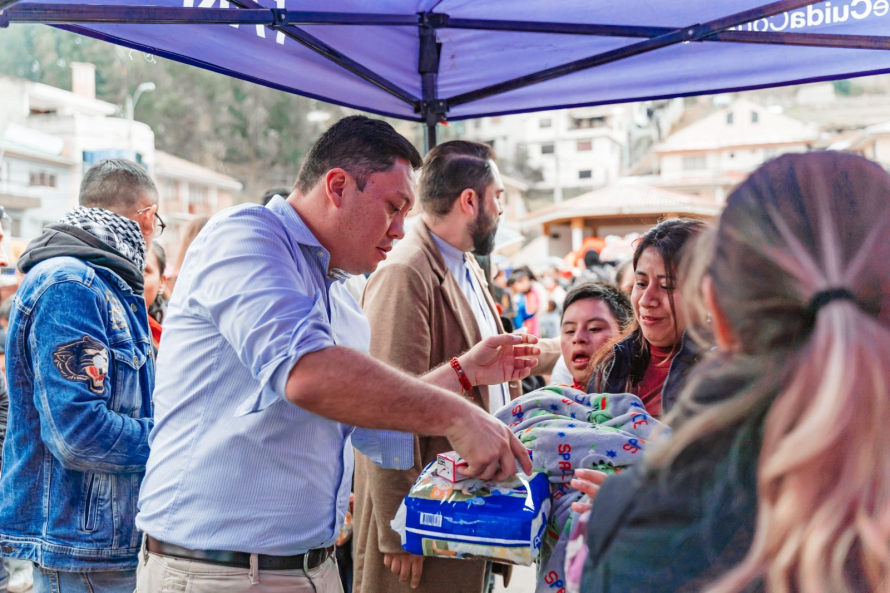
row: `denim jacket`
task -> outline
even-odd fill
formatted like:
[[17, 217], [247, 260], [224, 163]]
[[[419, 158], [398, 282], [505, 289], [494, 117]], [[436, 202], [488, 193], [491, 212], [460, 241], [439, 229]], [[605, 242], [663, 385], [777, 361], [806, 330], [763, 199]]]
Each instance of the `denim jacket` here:
[[48, 569], [66, 571], [125, 570], [135, 568], [141, 539], [134, 522], [139, 490], [149, 452], [148, 435], [153, 425], [151, 397], [155, 370], [144, 298], [112, 270], [74, 257], [51, 257], [31, 266], [16, 295], [9, 324], [6, 358], [10, 408], [7, 436], [3, 449], [3, 472], [0, 481], [0, 554], [28, 560]]

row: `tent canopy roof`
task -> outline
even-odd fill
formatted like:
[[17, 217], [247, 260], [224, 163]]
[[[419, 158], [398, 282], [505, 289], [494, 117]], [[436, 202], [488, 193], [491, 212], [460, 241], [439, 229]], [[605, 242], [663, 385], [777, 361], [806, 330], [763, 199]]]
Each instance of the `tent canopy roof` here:
[[538, 0], [253, 0], [149, 0], [87, 0], [50, 0], [38, 4], [19, 0], [0, 0], [0, 26], [21, 22], [40, 22], [283, 90], [379, 114], [431, 123], [501, 114], [720, 92], [890, 72], [890, 5], [887, 0], [779, 0], [687, 0], [681, 3], [634, 0], [590, 2], [579, 0], [543, 3]]

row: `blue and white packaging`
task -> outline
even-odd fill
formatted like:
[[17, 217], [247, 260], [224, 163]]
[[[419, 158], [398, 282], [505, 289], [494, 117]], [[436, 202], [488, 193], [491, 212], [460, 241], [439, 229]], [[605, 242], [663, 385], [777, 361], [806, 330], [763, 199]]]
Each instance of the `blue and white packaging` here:
[[401, 535], [403, 549], [415, 555], [464, 559], [484, 559], [529, 566], [537, 559], [549, 517], [550, 505], [550, 491], [548, 477], [542, 473], [530, 477], [519, 473], [502, 482], [469, 479], [456, 483], [436, 474], [436, 462], [424, 468], [390, 525]]

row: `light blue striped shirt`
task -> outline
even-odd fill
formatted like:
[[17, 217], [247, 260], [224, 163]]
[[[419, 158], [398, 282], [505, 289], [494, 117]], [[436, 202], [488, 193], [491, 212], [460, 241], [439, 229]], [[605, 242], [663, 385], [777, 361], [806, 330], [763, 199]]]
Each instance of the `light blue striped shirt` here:
[[285, 385], [290, 371], [303, 355], [337, 344], [368, 352], [371, 328], [357, 303], [339, 281], [328, 277], [329, 256], [287, 201], [277, 196], [268, 206], [242, 205], [213, 216], [189, 249], [168, 310], [158, 361], [154, 396], [155, 426], [149, 438], [151, 450], [140, 494], [137, 527], [159, 540], [193, 549], [226, 550], [288, 556], [334, 543], [347, 510], [353, 467], [353, 445], [381, 466], [400, 470], [413, 466], [413, 436], [403, 433], [357, 429], [305, 411], [285, 400]]

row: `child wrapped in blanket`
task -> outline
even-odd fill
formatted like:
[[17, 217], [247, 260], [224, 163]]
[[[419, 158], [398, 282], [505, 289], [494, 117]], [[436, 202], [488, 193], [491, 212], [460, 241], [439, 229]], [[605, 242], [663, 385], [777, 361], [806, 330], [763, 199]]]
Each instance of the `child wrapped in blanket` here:
[[637, 462], [642, 456], [650, 436], [666, 434], [666, 427], [647, 413], [640, 399], [632, 394], [591, 394], [566, 386], [550, 386], [522, 396], [497, 412], [495, 416], [509, 426], [529, 451], [535, 472], [546, 472], [551, 484], [551, 517], [538, 564], [537, 593], [554, 592], [566, 585], [566, 552], [573, 524], [578, 521], [580, 514], [572, 509], [572, 503], [581, 502], [586, 495], [570, 486], [576, 469], [588, 469], [611, 473], [619, 472]]

